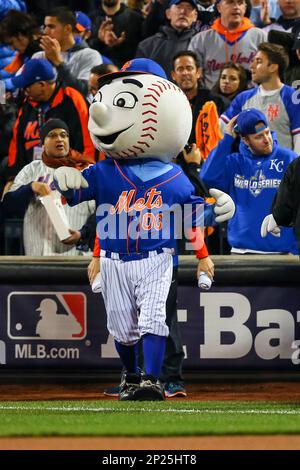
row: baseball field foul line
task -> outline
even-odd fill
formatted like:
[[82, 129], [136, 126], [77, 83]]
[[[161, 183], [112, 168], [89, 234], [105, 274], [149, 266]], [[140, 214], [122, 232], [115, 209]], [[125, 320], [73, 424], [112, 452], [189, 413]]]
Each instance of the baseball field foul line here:
[[134, 413], [138, 412], [159, 413], [177, 413], [220, 414], [227, 415], [225, 414], [244, 415], [248, 414], [267, 415], [300, 415], [300, 410], [286, 410], [280, 409], [276, 410], [264, 409], [254, 410], [256, 409], [238, 410], [229, 409], [225, 410], [215, 409], [170, 409], [128, 408], [103, 408], [81, 407], [60, 407], [36, 406], [38, 407], [30, 406], [16, 406], [8, 405], [10, 406], [0, 405], [0, 411], [45, 411], [80, 412], [106, 413], [109, 412], [118, 413], [125, 412]]

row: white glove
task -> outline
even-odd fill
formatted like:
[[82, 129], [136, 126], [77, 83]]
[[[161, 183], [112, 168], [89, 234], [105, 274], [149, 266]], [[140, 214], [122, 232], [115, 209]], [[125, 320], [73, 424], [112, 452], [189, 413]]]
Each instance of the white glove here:
[[214, 213], [218, 216], [214, 219], [217, 223], [221, 223], [228, 220], [232, 218], [235, 212], [235, 204], [231, 197], [226, 193], [217, 189], [213, 188], [208, 191], [212, 197], [216, 199], [216, 203], [214, 209]]
[[66, 167], [64, 166], [59, 168], [54, 171], [54, 178], [59, 188], [63, 192], [72, 189], [86, 188], [89, 186], [88, 183], [82, 175], [80, 171], [76, 169], [71, 167]]
[[264, 219], [261, 226], [261, 236], [262, 238], [266, 237], [268, 233], [270, 233], [274, 236], [276, 237], [280, 237], [281, 233], [280, 226], [279, 228], [272, 214], [268, 214]]

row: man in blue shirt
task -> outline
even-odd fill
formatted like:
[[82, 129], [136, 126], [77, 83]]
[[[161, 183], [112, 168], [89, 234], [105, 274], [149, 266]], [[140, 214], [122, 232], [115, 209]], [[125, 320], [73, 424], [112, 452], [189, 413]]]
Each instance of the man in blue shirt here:
[[[241, 112], [238, 116], [233, 117], [226, 127], [224, 137], [210, 154], [202, 167], [201, 178], [209, 188], [215, 187], [228, 193], [235, 202], [236, 210], [234, 217], [228, 222], [228, 239], [232, 248], [231, 252], [236, 254], [255, 253], [297, 253], [297, 248], [295, 238], [291, 229], [283, 229], [281, 238], [268, 237], [263, 239], [260, 235], [260, 227], [263, 219], [270, 211], [273, 199], [286, 169], [290, 162], [298, 156], [292, 151], [278, 145], [275, 133], [270, 131], [268, 121], [262, 112], [253, 108]], [[241, 137], [239, 152], [231, 153], [236, 134], [237, 132]]]

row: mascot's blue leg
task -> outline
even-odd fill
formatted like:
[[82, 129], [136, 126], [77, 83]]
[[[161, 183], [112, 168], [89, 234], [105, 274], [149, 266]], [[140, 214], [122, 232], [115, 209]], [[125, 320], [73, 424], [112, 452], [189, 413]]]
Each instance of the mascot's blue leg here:
[[116, 349], [125, 368], [128, 373], [138, 373], [137, 358], [137, 344], [130, 346], [124, 345], [120, 343], [115, 340], [115, 345]]
[[143, 346], [144, 364], [145, 374], [142, 375], [140, 385], [135, 393], [134, 400], [145, 401], [161, 401], [165, 399], [164, 395], [164, 391], [159, 379], [160, 374], [165, 355], [166, 337], [150, 334], [143, 335]]
[[157, 380], [159, 378], [162, 366], [164, 360], [166, 344], [166, 337], [151, 334], [147, 334], [143, 336], [143, 346], [144, 362], [145, 374], [154, 376]]
[[124, 401], [132, 401], [136, 399], [135, 395], [137, 391], [140, 387], [141, 376], [138, 370], [137, 361], [137, 350], [138, 344], [131, 346], [124, 345], [120, 343], [115, 340], [115, 346], [118, 353], [125, 369], [125, 372], [122, 376], [120, 387], [119, 396], [119, 400]]

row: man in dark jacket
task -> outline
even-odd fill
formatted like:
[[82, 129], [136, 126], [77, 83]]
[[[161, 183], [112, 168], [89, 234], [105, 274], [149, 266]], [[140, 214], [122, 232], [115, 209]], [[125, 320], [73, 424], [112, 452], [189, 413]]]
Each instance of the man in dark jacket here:
[[293, 82], [300, 79], [300, 24], [295, 28], [290, 32], [271, 30], [268, 35], [268, 42], [284, 46], [288, 53], [289, 57], [289, 64], [287, 69], [285, 73], [285, 78], [284, 82], [286, 85], [293, 86]]
[[230, 105], [230, 101], [224, 97], [206, 88], [201, 87], [200, 84], [202, 72], [201, 71], [199, 60], [195, 52], [187, 50], [184, 50], [177, 53], [173, 58], [172, 71], [171, 73], [172, 79], [182, 90], [186, 95], [192, 107], [193, 119], [193, 124], [189, 142], [192, 143], [196, 142], [195, 129], [197, 119], [202, 108], [207, 101], [213, 101], [216, 105], [219, 117]]
[[[153, 0], [149, 5], [148, 13], [145, 19], [143, 27], [144, 35], [146, 37], [156, 34], [161, 26], [165, 25], [167, 21], [165, 13], [166, 9], [169, 8], [169, 0]], [[197, 22], [196, 27], [197, 32], [203, 31], [209, 28], [214, 20], [217, 16], [217, 12], [215, 8], [215, 0], [197, 0], [198, 18]]]
[[121, 3], [121, 0], [101, 0], [100, 4], [98, 9], [90, 15], [92, 22], [92, 36], [89, 42], [90, 46], [98, 51], [102, 54], [110, 59], [115, 65], [119, 67], [127, 61], [132, 59], [135, 55], [137, 44], [142, 38], [142, 33], [143, 15]]
[[78, 152], [84, 155], [93, 157], [95, 150], [87, 130], [88, 116], [88, 108], [87, 103], [81, 94], [76, 90], [70, 87], [63, 87], [56, 81], [54, 69], [46, 59], [31, 59], [25, 65], [21, 74], [12, 79], [16, 87], [24, 89], [28, 95], [21, 106], [13, 131], [13, 137], [10, 143], [8, 163], [8, 177], [14, 176], [27, 164], [34, 160], [41, 158], [42, 148], [40, 140], [40, 128], [49, 119], [55, 117], [67, 122], [70, 129], [71, 147]]
[[188, 46], [192, 37], [197, 32], [193, 27], [197, 20], [198, 13], [196, 0], [170, 0], [169, 7], [166, 11], [166, 16], [169, 21], [169, 26], [162, 26], [158, 33], [140, 42], [137, 49], [136, 57], [147, 57], [159, 63], [164, 69], [169, 79], [171, 78], [172, 62], [172, 58], [177, 52], [188, 49]]
[[295, 234], [297, 241], [299, 253], [300, 255], [300, 190], [300, 157], [298, 157], [291, 163], [290, 163], [280, 184], [278, 191], [275, 196], [273, 202], [272, 213], [264, 218], [261, 228], [261, 236], [266, 237], [269, 233], [276, 237], [280, 237], [281, 233], [280, 226], [287, 227], [294, 227]]

